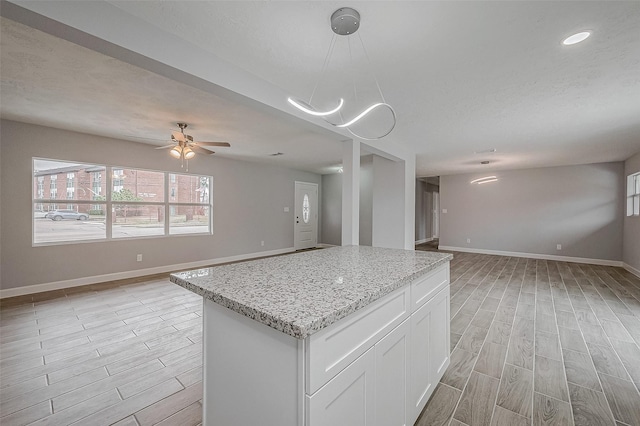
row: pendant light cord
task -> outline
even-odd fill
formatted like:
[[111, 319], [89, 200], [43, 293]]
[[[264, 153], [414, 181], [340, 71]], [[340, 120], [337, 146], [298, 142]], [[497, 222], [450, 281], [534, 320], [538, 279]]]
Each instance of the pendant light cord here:
[[336, 36], [334, 32], [331, 42], [324, 60], [323, 66], [319, 77], [314, 87], [308, 102], [311, 106], [313, 97], [314, 96], [320, 82], [323, 78], [325, 73], [328, 66], [329, 60], [332, 55], [333, 50], [335, 46]]
[[382, 102], [386, 104], [386, 101], [382, 92], [377, 78], [375, 72], [374, 68], [372, 67], [370, 59], [361, 37], [360, 32], [358, 32], [358, 36], [364, 53], [367, 60], [373, 76], [381, 98]]

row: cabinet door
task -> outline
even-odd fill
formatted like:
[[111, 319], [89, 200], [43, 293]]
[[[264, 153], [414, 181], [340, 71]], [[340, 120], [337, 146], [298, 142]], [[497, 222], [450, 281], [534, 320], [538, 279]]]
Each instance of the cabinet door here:
[[311, 396], [306, 395], [308, 423], [309, 426], [370, 426], [374, 424], [375, 414], [375, 347], [370, 349], [362, 355]]
[[436, 384], [441, 379], [450, 363], [450, 307], [449, 286], [442, 290], [429, 302], [431, 314], [434, 320], [430, 323], [432, 327], [430, 331], [431, 338], [430, 355], [432, 377]]
[[411, 379], [409, 397], [410, 407], [409, 412], [410, 416], [409, 423], [415, 422], [449, 363], [449, 287], [447, 286], [410, 316], [411, 328], [410, 373]]
[[408, 318], [375, 345], [376, 401], [375, 405], [376, 409], [375, 419], [378, 426], [406, 426], [408, 417], [407, 412], [408, 406], [407, 395], [409, 337], [410, 325]]

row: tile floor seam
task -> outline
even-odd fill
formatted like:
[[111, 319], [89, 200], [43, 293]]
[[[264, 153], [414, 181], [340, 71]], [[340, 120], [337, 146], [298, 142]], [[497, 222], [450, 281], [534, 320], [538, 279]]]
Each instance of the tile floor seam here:
[[[592, 365], [593, 369], [596, 373], [596, 377], [602, 393], [605, 398], [604, 389], [602, 382], [600, 378], [591, 354], [587, 346], [587, 354]], [[573, 277], [576, 282], [576, 284], [582, 295], [584, 298], [584, 293], [581, 288], [577, 281], [577, 279], [571, 268], [568, 267], [570, 273]], [[607, 400], [607, 407], [609, 411], [610, 417], [613, 421], [614, 426], [616, 421], [612, 410]], [[578, 330], [586, 346], [586, 341], [581, 327], [578, 321], [579, 330]], [[574, 302], [569, 296], [569, 300], [575, 315], [575, 309]], [[572, 408], [572, 414], [573, 412], [573, 402], [570, 395], [570, 401]], [[584, 387], [576, 384], [573, 386]], [[588, 299], [587, 302], [588, 305]]]

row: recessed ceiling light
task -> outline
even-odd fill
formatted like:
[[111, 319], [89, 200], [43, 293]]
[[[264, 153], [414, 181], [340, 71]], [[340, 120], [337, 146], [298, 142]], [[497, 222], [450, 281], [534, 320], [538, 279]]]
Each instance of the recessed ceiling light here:
[[584, 31], [572, 35], [563, 40], [562, 43], [564, 45], [573, 45], [581, 42], [585, 40], [591, 35], [591, 31]]

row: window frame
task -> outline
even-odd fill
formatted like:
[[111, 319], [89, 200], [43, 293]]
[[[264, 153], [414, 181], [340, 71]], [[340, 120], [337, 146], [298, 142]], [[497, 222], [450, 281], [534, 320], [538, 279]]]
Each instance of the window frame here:
[[[72, 244], [105, 242], [106, 241], [139, 240], [139, 239], [213, 235], [213, 175], [197, 174], [123, 166], [100, 164], [78, 161], [36, 157], [32, 157], [31, 180], [32, 196], [31, 209], [32, 231], [32, 247]], [[92, 175], [100, 172], [100, 183], [104, 182], [105, 192], [98, 195], [104, 196], [104, 201], [96, 200], [94, 192], [89, 200], [71, 199], [65, 199], [66, 204], [88, 205], [90, 210], [96, 205], [105, 206], [105, 238], [57, 241], [53, 242], [36, 242], [35, 217], [36, 206], [57, 205], [60, 200], [59, 198], [38, 198], [36, 192], [39, 184], [35, 175], [35, 164], [36, 160], [88, 165], [94, 168], [104, 168], [98, 171], [91, 171]], [[113, 237], [113, 225], [114, 205], [129, 205], [152, 206], [162, 206], [164, 213], [163, 235], [150, 235], [123, 237]], [[130, 170], [154, 172], [163, 174], [163, 201], [113, 201], [113, 190], [114, 170], [126, 170]], [[178, 234], [170, 234], [170, 210], [172, 206], [204, 207], [209, 209], [207, 231]], [[206, 177], [209, 181], [209, 195], [208, 203], [184, 203], [169, 200], [169, 189], [171, 184], [175, 184], [180, 175], [196, 177]], [[75, 189], [76, 179], [74, 175], [74, 198], [78, 193]], [[92, 179], [91, 188], [95, 188], [95, 180]], [[171, 175], [176, 177], [170, 182]]]
[[626, 215], [628, 217], [636, 217], [640, 216], [640, 172], [636, 172], [631, 174], [627, 176], [627, 194], [626, 200], [627, 204]]

